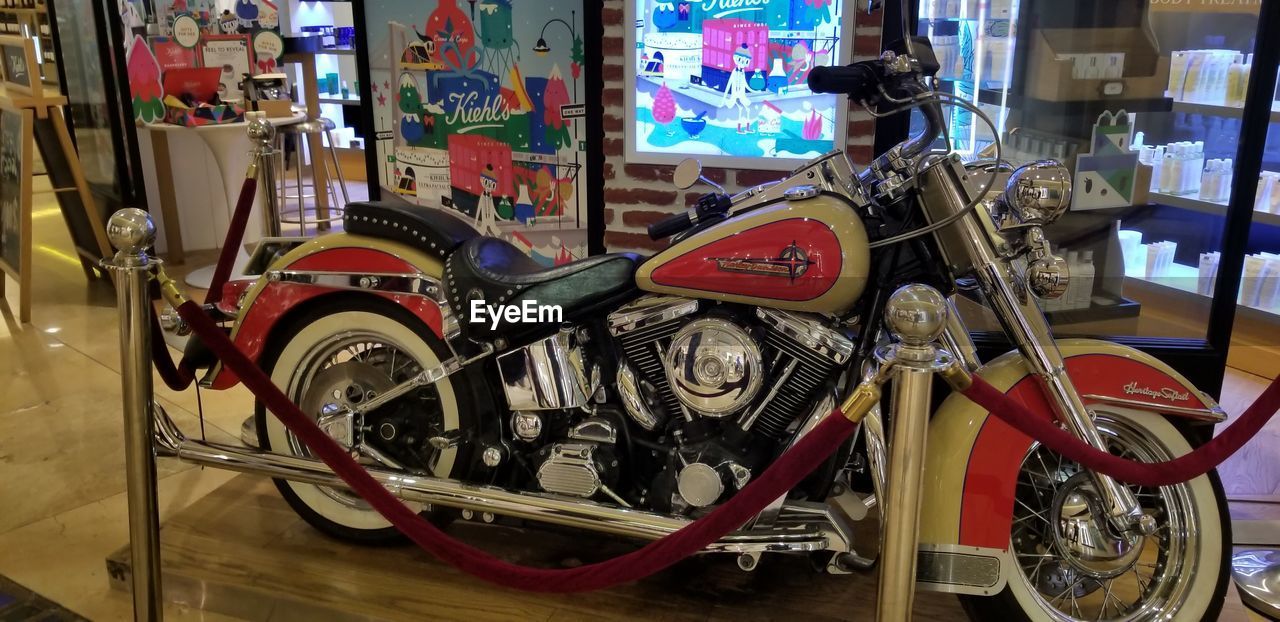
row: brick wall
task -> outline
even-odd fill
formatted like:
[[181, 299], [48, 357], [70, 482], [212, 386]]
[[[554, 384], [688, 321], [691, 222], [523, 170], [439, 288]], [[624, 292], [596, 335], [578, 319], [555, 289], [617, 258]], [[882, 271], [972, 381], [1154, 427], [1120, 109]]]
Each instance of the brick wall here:
[[[624, 11], [623, 0], [603, 0], [604, 37], [601, 48], [604, 54], [603, 77], [605, 180], [605, 243], [609, 251], [651, 251], [665, 247], [667, 242], [653, 242], [644, 231], [647, 225], [690, 206], [705, 190], [678, 191], [671, 183], [673, 166], [626, 163], [624, 135], [626, 128], [624, 105], [625, 72], [624, 65], [625, 34], [623, 29]], [[881, 47], [881, 11], [871, 16], [854, 9], [863, 1], [846, 0], [846, 14], [856, 14], [854, 49], [855, 61], [879, 56]], [[848, 153], [855, 165], [867, 165], [872, 157], [874, 121], [868, 114], [859, 107], [850, 110], [848, 129]], [[783, 174], [778, 171], [707, 169], [704, 175], [733, 192], [780, 178]]]

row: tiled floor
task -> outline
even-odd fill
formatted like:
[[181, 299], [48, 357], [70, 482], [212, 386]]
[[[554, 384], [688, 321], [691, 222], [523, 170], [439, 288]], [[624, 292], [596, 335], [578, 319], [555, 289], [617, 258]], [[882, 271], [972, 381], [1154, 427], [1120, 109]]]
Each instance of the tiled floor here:
[[[93, 620], [128, 619], [131, 605], [126, 593], [109, 591], [103, 559], [127, 541], [124, 489], [117, 320], [112, 289], [103, 283], [87, 283], [73, 254], [56, 205], [45, 194], [35, 208], [34, 324], [19, 326], [11, 310], [16, 304], [0, 305], [0, 573]], [[166, 460], [161, 463], [160, 495], [162, 519], [195, 502], [230, 479], [227, 473], [193, 468]], [[232, 441], [253, 402], [241, 389], [204, 396], [207, 435]], [[156, 381], [160, 401], [188, 435], [199, 434], [195, 393], [174, 394]], [[1231, 386], [1242, 387], [1229, 405], [1246, 403], [1248, 391], [1259, 390], [1260, 379], [1236, 378]], [[169, 619], [218, 619], [210, 614], [170, 607]], [[1274, 492], [1279, 475], [1248, 484], [1249, 490]], [[1269, 463], [1273, 456], [1260, 443], [1249, 460]], [[1261, 474], [1257, 469], [1241, 463], [1238, 478]], [[10, 294], [16, 293], [16, 284], [10, 282]]]

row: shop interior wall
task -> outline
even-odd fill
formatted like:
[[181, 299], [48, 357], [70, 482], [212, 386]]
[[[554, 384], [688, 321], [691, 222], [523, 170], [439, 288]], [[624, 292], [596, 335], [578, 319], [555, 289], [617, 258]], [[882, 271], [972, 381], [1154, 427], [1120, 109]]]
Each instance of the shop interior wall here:
[[[652, 241], [644, 231], [648, 225], [691, 206], [697, 197], [710, 190], [704, 186], [696, 186], [688, 191], [679, 191], [671, 184], [673, 166], [626, 163], [624, 134], [626, 126], [624, 106], [625, 71], [624, 0], [604, 0], [603, 5], [604, 38], [602, 42], [603, 62], [604, 148], [604, 204], [605, 244], [610, 252], [633, 251], [647, 252], [667, 247], [667, 241]], [[847, 152], [855, 166], [866, 166], [872, 159], [875, 123], [871, 116], [856, 105], [850, 108]], [[855, 27], [853, 48], [855, 61], [878, 57], [881, 49], [881, 30], [883, 11], [870, 15], [859, 9]], [[708, 169], [704, 172], [708, 178], [723, 185], [731, 193], [782, 177], [779, 171]]]

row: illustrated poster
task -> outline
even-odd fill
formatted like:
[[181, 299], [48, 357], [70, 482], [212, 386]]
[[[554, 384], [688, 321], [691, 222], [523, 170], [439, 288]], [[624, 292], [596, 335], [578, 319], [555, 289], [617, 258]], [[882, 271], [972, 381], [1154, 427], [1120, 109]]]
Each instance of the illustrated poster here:
[[364, 3], [371, 70], [371, 89], [380, 181], [384, 195], [396, 195], [425, 209], [446, 209], [473, 225], [484, 234], [507, 239], [544, 265], [553, 267], [585, 256], [587, 243], [586, 156], [582, 0], [427, 0], [368, 0]]
[[843, 96], [811, 93], [806, 82], [813, 67], [848, 63], [853, 16], [845, 13], [850, 0], [626, 0], [629, 14], [627, 80], [635, 86], [627, 92], [627, 146], [629, 162], [674, 163], [686, 157], [697, 157], [706, 165], [790, 169], [797, 163], [824, 154], [844, 144], [846, 115]]
[[164, 73], [170, 70], [197, 67], [219, 67], [224, 69], [218, 94], [228, 102], [238, 102], [244, 100], [239, 85], [245, 73], [256, 75], [278, 71], [284, 41], [280, 38], [278, 5], [270, 0], [157, 0], [151, 3], [134, 0], [115, 0], [127, 49], [129, 80], [135, 118], [147, 123], [161, 122], [164, 117]]
[[221, 99], [225, 101], [240, 101], [244, 97], [239, 85], [247, 74], [252, 75], [257, 72], [252, 70], [253, 64], [249, 37], [245, 35], [229, 35], [225, 36], [205, 36], [199, 45], [201, 56], [201, 64], [205, 67], [222, 67], [218, 92]]

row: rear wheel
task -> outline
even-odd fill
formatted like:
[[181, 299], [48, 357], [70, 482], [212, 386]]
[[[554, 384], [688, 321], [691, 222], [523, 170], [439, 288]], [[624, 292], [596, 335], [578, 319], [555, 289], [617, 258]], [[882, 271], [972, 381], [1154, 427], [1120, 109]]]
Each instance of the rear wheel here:
[[[1008, 572], [1008, 585], [1002, 593], [992, 598], [965, 597], [965, 606], [974, 620], [1043, 620], [1055, 622], [1117, 620], [1217, 620], [1228, 584], [1227, 557], [1230, 536], [1222, 490], [1213, 473], [1179, 485], [1154, 488], [1130, 486], [1146, 513], [1157, 521], [1152, 535], [1118, 534], [1110, 527], [1091, 476], [1081, 466], [1036, 443], [1023, 460], [1016, 491], [1010, 549], [1013, 566]], [[1165, 461], [1192, 451], [1190, 445], [1172, 424], [1156, 415], [1126, 411], [1097, 413], [1096, 424], [1114, 455], [1145, 462]]]
[[[447, 355], [447, 347], [428, 327], [401, 307], [373, 298], [350, 299], [320, 304], [285, 325], [262, 363], [273, 382], [362, 464], [383, 469], [409, 470], [441, 477], [460, 477], [468, 464], [461, 445], [439, 451], [430, 448], [426, 439], [448, 431], [469, 429], [471, 415], [459, 409], [459, 397], [465, 395], [462, 375], [451, 376], [384, 406], [362, 418], [345, 415], [352, 408], [436, 365]], [[291, 507], [312, 526], [331, 536], [372, 544], [396, 542], [401, 539], [395, 528], [352, 491], [276, 479], [275, 484]], [[256, 416], [264, 449], [291, 455], [311, 457], [310, 451], [259, 403]]]

